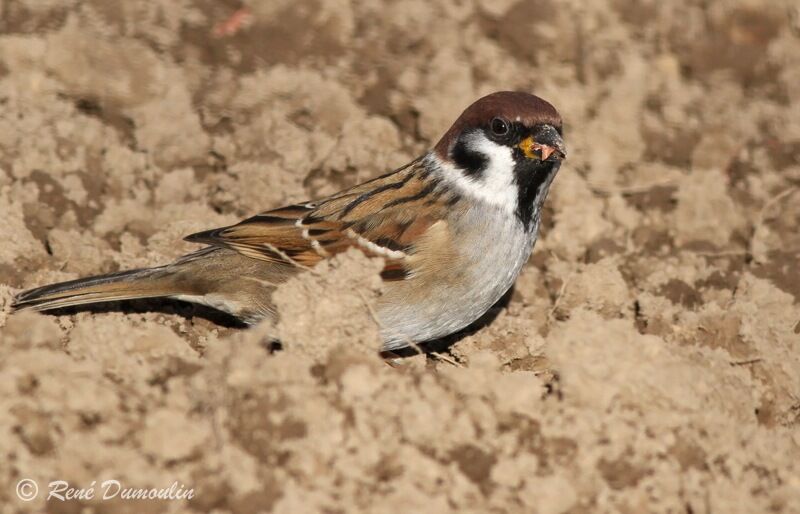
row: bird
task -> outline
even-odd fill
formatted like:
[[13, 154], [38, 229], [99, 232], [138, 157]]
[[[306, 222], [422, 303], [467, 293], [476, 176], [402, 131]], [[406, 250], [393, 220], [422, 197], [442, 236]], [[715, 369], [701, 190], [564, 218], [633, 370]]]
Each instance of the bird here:
[[206, 246], [163, 266], [123, 271], [48, 285], [19, 293], [13, 300], [12, 309], [41, 311], [101, 302], [147, 298], [168, 298], [205, 305], [229, 314], [248, 325], [279, 318], [270, 296], [281, 283], [348, 249], [357, 248], [370, 256], [383, 257], [383, 292], [375, 305], [385, 352], [444, 338], [465, 328], [482, 316], [511, 288], [530, 255], [537, 239], [545, 198], [566, 154], [560, 115], [554, 106], [531, 93], [499, 90], [471, 103], [431, 149], [402, 167], [322, 199], [306, 201], [262, 212], [238, 223], [189, 235], [184, 240]]

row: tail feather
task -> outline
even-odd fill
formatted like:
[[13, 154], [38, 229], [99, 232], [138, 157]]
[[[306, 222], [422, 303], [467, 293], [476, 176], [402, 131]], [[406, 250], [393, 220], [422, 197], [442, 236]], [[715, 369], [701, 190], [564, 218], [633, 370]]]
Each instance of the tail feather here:
[[25, 291], [15, 297], [11, 308], [15, 310], [32, 310], [41, 311], [91, 303], [167, 296], [175, 293], [163, 284], [170, 274], [163, 267], [125, 271], [53, 284]]

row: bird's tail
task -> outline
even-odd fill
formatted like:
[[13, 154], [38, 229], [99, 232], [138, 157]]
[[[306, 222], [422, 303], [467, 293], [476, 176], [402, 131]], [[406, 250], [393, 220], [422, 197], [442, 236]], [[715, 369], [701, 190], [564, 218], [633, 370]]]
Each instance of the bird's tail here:
[[176, 294], [174, 288], [169, 287], [172, 273], [165, 266], [153, 268], [132, 270], [62, 282], [24, 291], [15, 297], [12, 306], [14, 310], [31, 310], [42, 311], [85, 304], [121, 300], [161, 297]]

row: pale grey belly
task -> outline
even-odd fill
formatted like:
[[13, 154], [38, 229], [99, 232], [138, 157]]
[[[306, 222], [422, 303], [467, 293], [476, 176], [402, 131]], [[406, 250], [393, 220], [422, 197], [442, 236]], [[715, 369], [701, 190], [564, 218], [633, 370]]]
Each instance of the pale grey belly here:
[[[411, 342], [418, 343], [447, 336], [468, 326], [490, 309], [511, 287], [529, 256], [535, 239], [536, 230], [527, 234], [515, 218], [510, 220], [505, 216], [483, 216], [480, 221], [484, 230], [469, 230], [466, 236], [453, 238], [460, 242], [451, 266], [432, 276], [415, 277], [403, 283], [387, 283], [386, 300], [379, 305], [378, 312], [383, 328], [384, 348], [390, 350], [406, 346]], [[474, 223], [465, 218], [464, 223]]]

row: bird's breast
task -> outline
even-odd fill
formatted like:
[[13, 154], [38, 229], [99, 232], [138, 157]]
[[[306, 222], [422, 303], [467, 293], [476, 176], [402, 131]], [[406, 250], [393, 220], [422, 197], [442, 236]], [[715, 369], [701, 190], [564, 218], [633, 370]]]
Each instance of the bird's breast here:
[[387, 349], [405, 347], [409, 341], [420, 342], [446, 336], [464, 328], [484, 314], [513, 284], [530, 254], [537, 231], [526, 231], [519, 220], [496, 208], [477, 206], [432, 228], [441, 233], [422, 243], [411, 257], [413, 272], [407, 280], [387, 283], [378, 311], [382, 324]]

